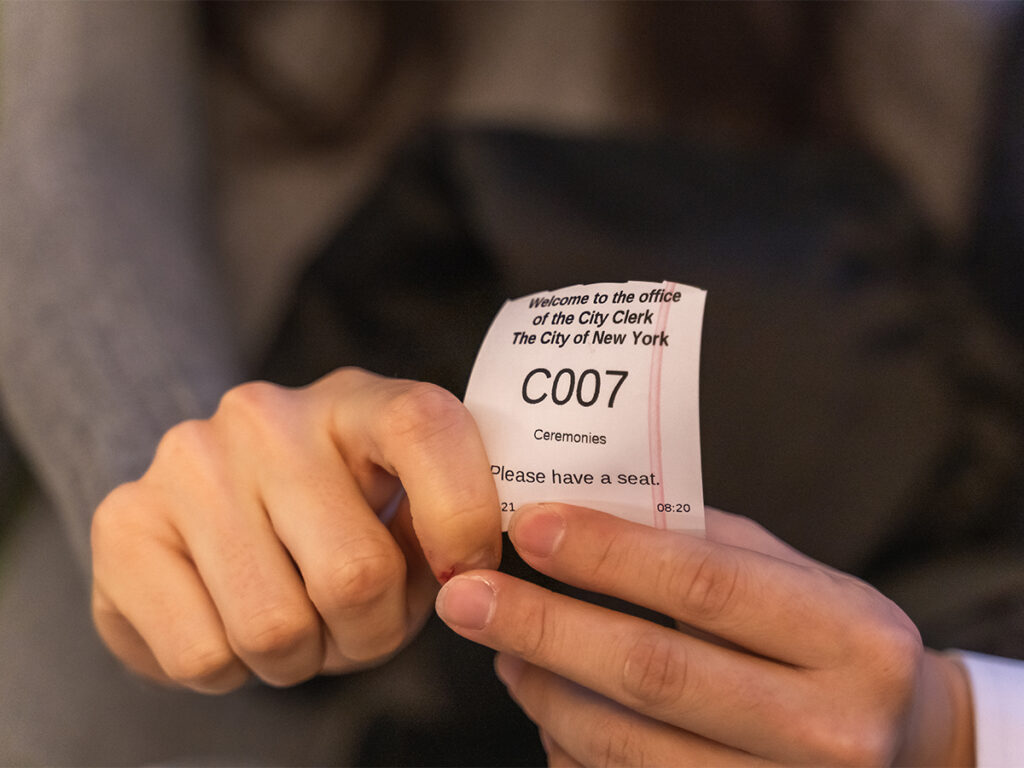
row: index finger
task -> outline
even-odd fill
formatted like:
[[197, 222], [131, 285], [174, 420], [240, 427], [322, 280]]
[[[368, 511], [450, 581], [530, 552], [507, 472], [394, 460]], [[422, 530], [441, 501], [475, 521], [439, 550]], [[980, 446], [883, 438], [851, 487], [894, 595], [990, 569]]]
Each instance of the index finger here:
[[436, 577], [443, 582], [459, 571], [498, 567], [501, 551], [501, 523], [497, 494], [482, 440], [470, 413], [454, 395], [432, 384], [386, 378], [355, 369], [349, 369], [316, 383], [330, 402], [330, 431], [337, 446], [355, 472], [368, 463], [399, 478], [408, 496], [414, 528], [421, 547]]
[[[785, 552], [780, 547], [773, 554], [640, 525], [601, 512], [562, 504], [525, 506], [512, 517], [509, 534], [518, 551], [530, 566], [566, 583], [642, 605], [762, 655], [802, 667], [826, 665], [844, 653], [858, 625], [871, 625], [868, 614], [879, 610], [879, 601], [858, 581], [807, 561], [778, 557]], [[766, 541], [761, 549], [773, 550]]]

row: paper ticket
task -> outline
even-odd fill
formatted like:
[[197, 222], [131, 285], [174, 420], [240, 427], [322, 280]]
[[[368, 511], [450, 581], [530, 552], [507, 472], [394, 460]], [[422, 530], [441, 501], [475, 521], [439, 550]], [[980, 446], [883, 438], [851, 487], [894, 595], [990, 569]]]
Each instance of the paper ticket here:
[[660, 528], [704, 533], [704, 516], [700, 455], [698, 383], [701, 328], [706, 292], [676, 283], [629, 282], [577, 285], [506, 301], [493, 321], [478, 353], [464, 400], [479, 426], [497, 486], [505, 531], [512, 513], [527, 502], [558, 501], [594, 508]]

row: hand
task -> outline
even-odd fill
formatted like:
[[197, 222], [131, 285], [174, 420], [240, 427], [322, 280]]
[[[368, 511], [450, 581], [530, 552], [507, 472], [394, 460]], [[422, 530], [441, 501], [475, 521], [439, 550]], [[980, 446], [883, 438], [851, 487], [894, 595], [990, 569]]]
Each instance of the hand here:
[[[182, 423], [167, 432], [143, 478], [115, 489], [97, 509], [93, 522], [93, 616], [99, 635], [130, 669], [159, 681], [184, 685], [203, 692], [224, 692], [239, 686], [253, 673], [273, 685], [292, 685], [322, 672], [343, 672], [384, 660], [415, 633], [430, 611], [439, 580], [465, 569], [498, 566], [501, 543], [497, 496], [482, 443], [471, 416], [454, 396], [432, 385], [382, 378], [357, 369], [345, 369], [296, 391], [261, 382], [245, 384], [227, 393], [212, 419]], [[387, 526], [376, 514], [401, 494], [406, 492]]]
[[540, 728], [551, 765], [729, 765], [766, 764], [922, 765], [967, 764], [973, 762], [973, 736], [966, 676], [954, 661], [923, 649], [917, 629], [896, 606], [866, 584], [802, 556], [747, 519], [708, 510], [708, 539], [661, 531], [582, 508], [553, 504], [523, 507], [511, 521], [510, 538], [530, 566], [565, 582], [653, 609], [678, 621], [675, 630], [557, 594], [497, 572], [479, 571], [458, 576], [445, 585], [437, 597], [437, 613], [459, 634], [499, 650], [495, 667], [514, 698]]

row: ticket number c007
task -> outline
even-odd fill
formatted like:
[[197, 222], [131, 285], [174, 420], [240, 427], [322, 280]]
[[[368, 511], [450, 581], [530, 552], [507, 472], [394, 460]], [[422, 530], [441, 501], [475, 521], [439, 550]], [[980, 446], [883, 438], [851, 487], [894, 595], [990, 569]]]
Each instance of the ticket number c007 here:
[[607, 394], [607, 407], [612, 408], [620, 391], [630, 372], [622, 370], [605, 370], [603, 376], [597, 369], [589, 368], [577, 373], [573, 368], [563, 368], [554, 373], [547, 368], [539, 367], [529, 371], [523, 380], [521, 391], [523, 401], [531, 405], [536, 405], [550, 398], [551, 402], [560, 406], [575, 403], [584, 407], [591, 407], [601, 400], [602, 390]]

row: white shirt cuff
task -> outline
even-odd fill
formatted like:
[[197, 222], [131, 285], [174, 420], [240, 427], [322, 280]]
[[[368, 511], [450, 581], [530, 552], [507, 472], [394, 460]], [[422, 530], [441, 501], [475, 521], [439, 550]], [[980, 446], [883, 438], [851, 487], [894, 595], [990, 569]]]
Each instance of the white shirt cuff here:
[[996, 768], [1024, 766], [1024, 662], [970, 652], [956, 651], [956, 655], [962, 662], [967, 671], [972, 691], [973, 703], [976, 764], [980, 768]]

